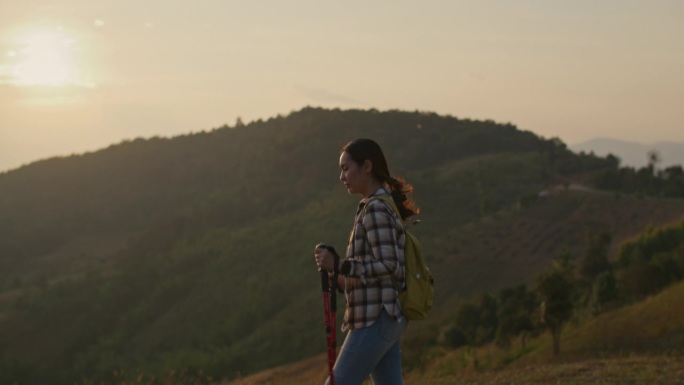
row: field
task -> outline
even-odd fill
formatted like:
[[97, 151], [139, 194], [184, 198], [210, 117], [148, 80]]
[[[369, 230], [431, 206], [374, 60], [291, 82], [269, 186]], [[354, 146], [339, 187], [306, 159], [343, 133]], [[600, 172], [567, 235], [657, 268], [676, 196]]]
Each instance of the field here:
[[656, 385], [679, 385], [684, 384], [684, 357], [680, 354], [664, 355], [641, 355], [600, 359], [572, 362], [551, 363], [499, 370], [485, 371], [481, 372], [471, 371], [462, 372], [458, 374], [437, 376], [426, 374], [409, 374], [406, 379], [406, 384], [461, 385], [584, 385], [588, 384], [613, 385]]
[[[633, 355], [567, 362], [538, 364], [515, 368], [508, 368], [500, 370], [468, 370], [453, 374], [429, 372], [409, 372], [405, 377], [405, 384], [440, 385], [585, 385], [589, 384], [606, 385], [684, 385], [684, 354], [672, 354], [646, 355]], [[275, 369], [227, 383], [221, 385], [314, 385], [323, 384], [326, 376], [325, 357], [319, 356], [294, 365]]]
[[[612, 385], [684, 385], [684, 346], [682, 339], [684, 332], [684, 283], [679, 283], [645, 300], [568, 326], [563, 333], [561, 355], [556, 358], [552, 356], [547, 335], [541, 334], [529, 339], [524, 350], [517, 344], [506, 349], [490, 345], [477, 348], [474, 355], [470, 349], [452, 350], [436, 347], [428, 351], [425, 367], [405, 373], [405, 384], [464, 385], [572, 385], [589, 384]], [[269, 384], [292, 385], [323, 384], [327, 374], [326, 355], [320, 355], [306, 360], [262, 372], [221, 385], [265, 385]]]

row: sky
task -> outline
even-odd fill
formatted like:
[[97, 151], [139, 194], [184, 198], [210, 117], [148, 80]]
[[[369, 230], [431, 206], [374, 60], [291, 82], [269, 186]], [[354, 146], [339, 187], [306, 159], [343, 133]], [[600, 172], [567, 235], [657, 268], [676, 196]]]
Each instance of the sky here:
[[61, 0], [0, 0], [0, 173], [40, 159], [92, 151], [136, 137], [173, 136], [235, 124], [238, 117], [245, 122], [287, 114], [307, 106], [330, 108], [426, 111], [463, 118], [509, 122], [544, 137], [558, 137], [570, 145], [601, 136], [650, 144], [659, 141], [684, 141], [684, 2], [680, 0], [521, 0], [423, 1], [195, 0]]

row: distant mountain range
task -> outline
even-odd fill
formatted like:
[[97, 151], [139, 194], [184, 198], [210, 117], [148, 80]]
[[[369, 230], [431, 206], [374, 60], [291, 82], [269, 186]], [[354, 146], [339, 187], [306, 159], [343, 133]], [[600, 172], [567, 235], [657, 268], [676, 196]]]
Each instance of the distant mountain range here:
[[648, 164], [648, 153], [656, 150], [661, 160], [658, 167], [662, 168], [674, 165], [684, 165], [684, 143], [671, 142], [663, 141], [650, 144], [645, 144], [609, 138], [597, 138], [569, 146], [573, 151], [578, 152], [583, 151], [587, 153], [594, 152], [596, 155], [603, 156], [610, 154], [617, 156], [621, 161], [621, 166], [642, 167]]

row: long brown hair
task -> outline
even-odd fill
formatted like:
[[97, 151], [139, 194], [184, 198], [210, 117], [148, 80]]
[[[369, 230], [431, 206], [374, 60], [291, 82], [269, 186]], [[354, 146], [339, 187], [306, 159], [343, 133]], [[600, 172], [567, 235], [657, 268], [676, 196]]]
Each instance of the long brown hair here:
[[400, 217], [404, 220], [412, 216], [420, 213], [419, 208], [408, 198], [407, 194], [412, 193], [413, 187], [401, 178], [396, 178], [390, 175], [388, 165], [382, 149], [375, 141], [365, 138], [359, 138], [348, 143], [342, 148], [342, 152], [347, 152], [352, 159], [360, 166], [367, 160], [371, 161], [373, 176], [383, 184], [389, 186], [392, 197], [399, 211]]

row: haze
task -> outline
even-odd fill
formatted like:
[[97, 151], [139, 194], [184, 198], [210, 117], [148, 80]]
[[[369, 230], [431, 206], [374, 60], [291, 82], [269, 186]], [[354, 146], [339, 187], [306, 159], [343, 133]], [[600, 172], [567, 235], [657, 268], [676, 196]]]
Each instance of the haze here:
[[0, 0], [0, 172], [40, 159], [95, 150], [128, 138], [156, 136], [170, 136], [233, 124], [239, 116], [245, 122], [288, 113], [308, 105], [337, 108], [425, 110], [465, 118], [512, 122], [522, 129], [573, 143], [597, 137], [609, 137], [646, 143], [665, 140], [684, 142], [684, 17], [684, 3], [678, 0], [658, 1], [371, 1], [186, 1], [22, 1]]

